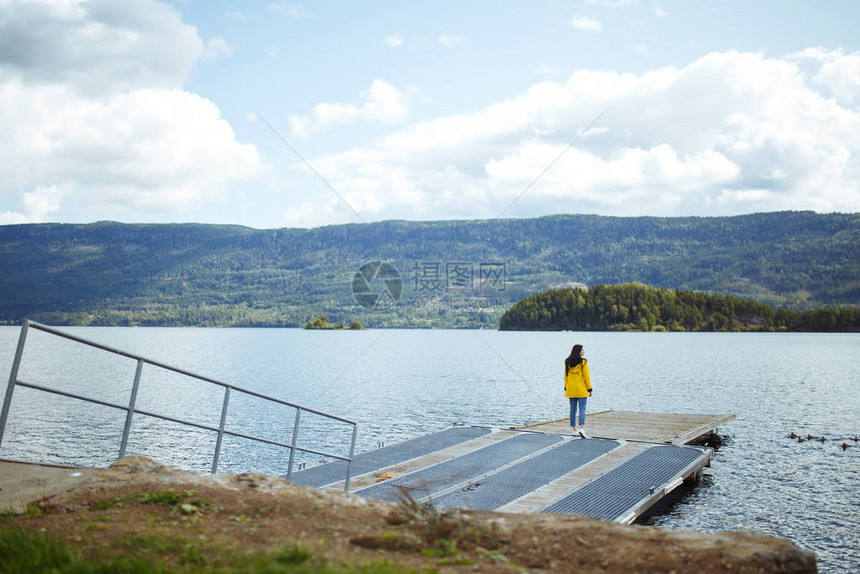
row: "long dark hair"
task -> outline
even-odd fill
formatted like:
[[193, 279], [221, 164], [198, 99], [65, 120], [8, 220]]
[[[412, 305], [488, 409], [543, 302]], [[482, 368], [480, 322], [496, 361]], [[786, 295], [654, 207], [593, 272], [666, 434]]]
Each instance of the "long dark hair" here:
[[583, 348], [582, 344], [577, 344], [573, 346], [571, 353], [565, 360], [565, 375], [571, 369], [582, 363], [584, 360], [580, 354]]

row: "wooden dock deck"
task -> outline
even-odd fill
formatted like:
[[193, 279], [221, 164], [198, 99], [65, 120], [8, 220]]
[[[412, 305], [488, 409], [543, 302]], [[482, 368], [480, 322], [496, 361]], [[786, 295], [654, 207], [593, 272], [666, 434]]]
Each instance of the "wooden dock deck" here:
[[[606, 410], [587, 414], [586, 426], [589, 436], [598, 437], [680, 445], [692, 443], [713, 432], [718, 428], [735, 419], [735, 415], [715, 415], [672, 413], [656, 413]], [[570, 434], [569, 420], [566, 418], [518, 427], [519, 429], [560, 434]]]
[[[519, 513], [552, 512], [583, 514], [626, 523], [632, 522], [663, 497], [685, 481], [699, 477], [703, 468], [710, 464], [713, 449], [688, 445], [734, 419], [734, 415], [663, 414], [620, 411], [605, 411], [587, 415], [588, 440], [572, 436], [568, 421], [564, 419], [505, 429], [488, 429], [477, 427], [458, 427], [360, 455], [356, 459], [349, 492], [370, 498], [397, 500], [407, 493], [415, 500], [430, 502], [439, 507], [462, 507]], [[344, 462], [335, 462], [294, 473], [292, 478], [295, 483], [327, 489], [343, 490], [346, 466]], [[438, 436], [439, 448], [434, 448], [433, 442]]]

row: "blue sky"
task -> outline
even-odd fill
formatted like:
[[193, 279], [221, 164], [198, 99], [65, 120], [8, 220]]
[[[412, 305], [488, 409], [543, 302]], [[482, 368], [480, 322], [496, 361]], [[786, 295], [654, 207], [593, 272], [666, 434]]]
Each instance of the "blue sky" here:
[[727, 215], [788, 209], [860, 212], [860, 49], [856, 32], [860, 2], [787, 2], [588, 0], [569, 2], [285, 2], [0, 0], [0, 224], [54, 221], [196, 222], [237, 224], [265, 228], [397, 219], [420, 220], [537, 216], [553, 213], [592, 213], [621, 216]]

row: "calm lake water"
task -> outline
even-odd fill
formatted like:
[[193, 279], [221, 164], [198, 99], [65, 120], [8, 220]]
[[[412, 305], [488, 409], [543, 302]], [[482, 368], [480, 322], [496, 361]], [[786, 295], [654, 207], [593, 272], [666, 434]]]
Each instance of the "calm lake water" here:
[[[505, 427], [566, 417], [568, 404], [562, 393], [562, 362], [574, 343], [584, 344], [596, 391], [588, 406], [589, 413], [605, 409], [738, 415], [719, 433], [725, 437], [701, 485], [685, 491], [675, 504], [648, 520], [658, 526], [706, 531], [745, 529], [788, 538], [816, 552], [821, 572], [857, 571], [860, 560], [860, 444], [850, 439], [860, 434], [860, 336], [836, 334], [535, 333], [451, 330], [312, 331], [281, 329], [66, 328], [68, 332], [243, 387], [357, 421], [359, 452], [446, 428], [456, 423]], [[124, 414], [104, 407], [90, 406], [17, 388], [0, 457], [84, 464], [109, 464], [116, 457]], [[135, 362], [75, 346], [32, 330], [19, 379], [83, 393], [108, 402], [128, 403]], [[189, 431], [153, 418], [137, 417], [128, 451], [144, 453], [164, 462], [205, 472], [210, 466], [215, 438], [207, 431]], [[216, 426], [224, 396], [155, 369], [144, 369], [137, 407]], [[227, 427], [289, 443], [295, 411], [232, 395]], [[235, 439], [225, 441], [220, 471], [258, 470], [279, 474], [287, 472], [284, 451]], [[343, 425], [317, 433], [323, 424], [317, 417], [303, 415], [301, 439], [305, 445], [348, 453], [349, 432]], [[5, 391], [19, 328], [0, 327], [0, 390]], [[787, 437], [791, 434], [825, 436], [828, 440], [799, 443]], [[316, 459], [299, 457], [299, 461], [315, 465]]]

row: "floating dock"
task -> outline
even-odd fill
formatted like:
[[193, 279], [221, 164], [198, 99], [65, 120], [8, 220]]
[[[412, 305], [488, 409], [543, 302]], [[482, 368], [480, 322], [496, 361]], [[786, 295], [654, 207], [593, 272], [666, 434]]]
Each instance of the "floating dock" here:
[[[25, 320], [21, 330], [10, 377], [0, 413], [0, 445], [6, 429], [14, 389], [18, 386], [125, 412], [118, 457], [125, 456], [134, 416], [145, 416], [217, 433], [210, 472], [217, 472], [223, 437], [232, 436], [290, 450], [288, 468], [292, 470], [296, 451], [340, 460], [287, 475], [295, 483], [323, 489], [345, 489], [363, 497], [393, 501], [406, 497], [418, 502], [429, 502], [440, 508], [461, 507], [515, 512], [577, 513], [629, 524], [661, 498], [690, 477], [697, 477], [714, 453], [710, 448], [688, 445], [733, 419], [735, 415], [660, 414], [606, 411], [588, 415], [588, 439], [572, 436], [566, 418], [517, 428], [456, 427], [354, 456], [358, 423], [235, 386]], [[109, 402], [17, 378], [30, 328], [137, 362], [128, 401]], [[175, 374], [224, 394], [219, 427], [211, 426], [136, 407], [142, 369]], [[231, 392], [295, 409], [292, 444], [247, 434], [247, 428], [225, 429]], [[80, 479], [85, 472], [72, 469], [51, 470], [46, 466], [10, 463], [12, 467], [1, 467], [4, 493], [0, 502], [21, 503], [35, 490], [46, 492], [50, 484]], [[302, 411], [351, 427], [352, 436], [349, 456], [320, 452], [300, 446], [297, 442]], [[351, 467], [351, 480], [346, 479], [348, 463]]]
[[[456, 427], [358, 455], [354, 460], [349, 491], [360, 496], [395, 502], [407, 496], [415, 501], [432, 503], [437, 508], [466, 508], [519, 513], [534, 512], [580, 514], [629, 524], [684, 481], [699, 477], [703, 468], [709, 464], [713, 453], [711, 448], [689, 445], [716, 431], [718, 427], [734, 419], [734, 415], [665, 414], [605, 411], [588, 415], [588, 439], [572, 436], [567, 418], [515, 428]], [[293, 483], [324, 489], [343, 490], [347, 463], [339, 461], [292, 473]]]

